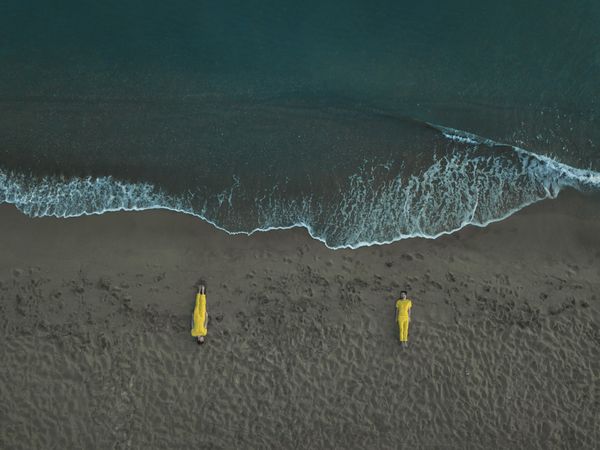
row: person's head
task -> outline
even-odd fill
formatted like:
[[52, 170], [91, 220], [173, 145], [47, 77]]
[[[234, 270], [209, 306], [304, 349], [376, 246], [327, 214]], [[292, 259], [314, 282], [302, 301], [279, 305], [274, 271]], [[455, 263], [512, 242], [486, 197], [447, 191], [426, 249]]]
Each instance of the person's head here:
[[197, 340], [198, 345], [201, 345], [205, 343], [205, 337], [203, 336], [199, 336], [198, 335]]
[[406, 299], [407, 297], [407, 291], [404, 290], [400, 292], [400, 298], [402, 299]]

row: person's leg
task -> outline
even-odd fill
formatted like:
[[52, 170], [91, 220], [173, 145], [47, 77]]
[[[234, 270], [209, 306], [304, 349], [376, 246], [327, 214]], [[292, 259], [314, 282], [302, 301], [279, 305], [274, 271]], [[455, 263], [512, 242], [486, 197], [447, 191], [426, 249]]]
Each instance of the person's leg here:
[[405, 343], [408, 341], [408, 319], [403, 319], [401, 320], [400, 327], [400, 340]]

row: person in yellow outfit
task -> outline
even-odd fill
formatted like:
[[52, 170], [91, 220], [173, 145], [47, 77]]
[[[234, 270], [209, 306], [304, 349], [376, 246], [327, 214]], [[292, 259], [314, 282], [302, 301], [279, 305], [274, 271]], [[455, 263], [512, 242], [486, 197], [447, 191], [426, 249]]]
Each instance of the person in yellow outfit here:
[[208, 316], [206, 300], [206, 291], [204, 285], [200, 285], [196, 297], [195, 307], [192, 318], [192, 326], [191, 335], [197, 338], [197, 342], [199, 345], [204, 344], [207, 333], [207, 328]]
[[407, 292], [402, 290], [400, 294], [400, 298], [396, 302], [396, 321], [399, 327], [399, 339], [404, 347], [408, 346], [408, 329], [410, 320], [412, 304], [411, 300], [407, 299]]

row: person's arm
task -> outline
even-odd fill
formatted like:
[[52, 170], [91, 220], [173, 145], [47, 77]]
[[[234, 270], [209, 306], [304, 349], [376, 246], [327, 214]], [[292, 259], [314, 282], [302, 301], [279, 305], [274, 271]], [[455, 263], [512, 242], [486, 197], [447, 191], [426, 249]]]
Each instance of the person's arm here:
[[206, 310], [204, 324], [204, 328], [207, 329], [208, 317], [208, 313]]
[[397, 305], [396, 306], [395, 320], [397, 323], [398, 319], [399, 309]]

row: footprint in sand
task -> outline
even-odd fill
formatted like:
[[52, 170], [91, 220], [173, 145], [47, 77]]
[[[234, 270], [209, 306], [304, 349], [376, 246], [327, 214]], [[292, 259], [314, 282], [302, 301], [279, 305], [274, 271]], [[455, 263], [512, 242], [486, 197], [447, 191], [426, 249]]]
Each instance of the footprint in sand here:
[[99, 289], [108, 291], [109, 290], [111, 289], [111, 283], [110, 279], [106, 278], [100, 278], [98, 281], [97, 286]]
[[438, 289], [442, 290], [443, 288], [443, 286], [438, 282], [434, 280], [432, 280], [428, 283], [432, 286], [436, 287]]

